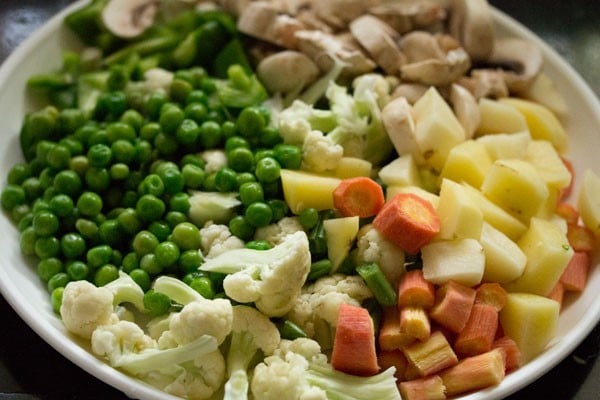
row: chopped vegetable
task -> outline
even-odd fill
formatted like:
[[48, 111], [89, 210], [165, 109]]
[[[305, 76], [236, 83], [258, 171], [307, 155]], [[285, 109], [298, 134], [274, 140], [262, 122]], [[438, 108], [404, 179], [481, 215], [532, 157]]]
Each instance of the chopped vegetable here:
[[374, 216], [380, 211], [384, 204], [383, 188], [373, 180], [367, 177], [357, 177], [342, 180], [333, 193], [333, 200], [335, 208], [344, 216], [357, 216], [363, 218]]

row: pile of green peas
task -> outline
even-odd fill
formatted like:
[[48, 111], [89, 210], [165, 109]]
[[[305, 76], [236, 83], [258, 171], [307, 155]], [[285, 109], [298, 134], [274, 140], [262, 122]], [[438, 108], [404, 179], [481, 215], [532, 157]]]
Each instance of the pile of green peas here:
[[[223, 275], [197, 271], [202, 262], [199, 228], [188, 220], [190, 191], [237, 192], [242, 204], [228, 223], [231, 233], [248, 242], [248, 248], [268, 249], [268, 243], [251, 240], [256, 229], [276, 221], [290, 214], [282, 193], [280, 174], [281, 168], [298, 169], [302, 164], [301, 148], [282, 143], [278, 130], [271, 125], [269, 110], [257, 104], [238, 110], [228, 108], [219, 103], [215, 81], [201, 67], [176, 70], [169, 92], [155, 91], [142, 99], [127, 92], [125, 84], [109, 85], [109, 90], [100, 94], [92, 114], [87, 116], [81, 109], [47, 106], [26, 116], [20, 138], [25, 161], [15, 164], [10, 170], [0, 199], [2, 207], [15, 223], [20, 233], [20, 246], [23, 254], [37, 258], [37, 273], [48, 289], [54, 309], [59, 309], [63, 291], [68, 282], [86, 279], [100, 287], [116, 279], [121, 271], [126, 273], [144, 290], [146, 306], [154, 316], [167, 312], [170, 306], [169, 299], [152, 291], [150, 285], [156, 276], [166, 274], [177, 276], [208, 299], [221, 295]], [[216, 171], [209, 170], [200, 153], [221, 148], [227, 158], [227, 164]], [[109, 79], [109, 82], [123, 82], [127, 79]]]

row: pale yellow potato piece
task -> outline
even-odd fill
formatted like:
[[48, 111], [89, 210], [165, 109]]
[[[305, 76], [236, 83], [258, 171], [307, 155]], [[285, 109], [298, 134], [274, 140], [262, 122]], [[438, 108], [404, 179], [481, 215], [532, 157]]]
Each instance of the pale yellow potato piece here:
[[533, 140], [528, 144], [525, 160], [531, 163], [537, 170], [540, 174], [542, 178], [550, 188], [559, 189], [566, 188], [570, 184], [572, 177], [569, 170], [554, 147], [550, 142], [541, 140]]
[[446, 178], [458, 182], [465, 182], [474, 187], [479, 188], [481, 185], [493, 161], [488, 152], [484, 144], [471, 140], [467, 140], [451, 149], [441, 172], [441, 179]]
[[359, 230], [359, 216], [351, 216], [353, 217], [348, 217], [328, 219], [323, 222], [323, 227], [325, 231], [327, 240], [327, 251], [329, 260], [332, 262], [332, 272], [336, 271], [347, 256]]
[[522, 132], [510, 133], [504, 133], [490, 134], [478, 137], [476, 141], [483, 144], [493, 161], [500, 159], [522, 159], [526, 156], [528, 146], [532, 139], [530, 134], [527, 130]]
[[590, 170], [585, 170], [583, 177], [583, 181], [580, 188], [578, 196], [578, 209], [582, 220], [586, 227], [592, 231], [596, 236], [600, 236], [600, 177]]
[[485, 196], [504, 209], [522, 221], [526, 222], [540, 211], [549, 195], [548, 187], [533, 165], [525, 161], [516, 159], [507, 159], [505, 160], [496, 160], [488, 172], [481, 186], [481, 191]]
[[499, 319], [504, 333], [515, 341], [521, 353], [521, 361], [525, 363], [531, 360], [542, 352], [550, 342], [555, 335], [557, 330], [560, 307], [558, 302], [542, 296], [526, 293], [509, 293], [506, 305], [502, 309], [499, 314]]
[[325, 176], [294, 170], [281, 169], [281, 176], [282, 186], [285, 200], [290, 209], [294, 214], [298, 214], [303, 210], [307, 208], [315, 208], [318, 210], [334, 209], [333, 198], [333, 192], [340, 183], [342, 179]]
[[506, 284], [505, 288], [511, 292], [523, 292], [535, 294], [546, 297], [555, 286], [574, 253], [565, 234], [556, 224], [551, 221], [534, 217], [531, 221], [529, 228], [525, 234], [516, 242], [528, 259], [522, 275], [515, 280]]
[[485, 268], [482, 280], [490, 282], [507, 283], [517, 278], [523, 273], [527, 260], [526, 256], [516, 243], [501, 232], [486, 222], [484, 222], [482, 228], [480, 239], [485, 255]]
[[483, 222], [483, 214], [476, 203], [461, 185], [445, 178], [442, 182], [437, 210], [440, 222], [440, 231], [436, 238], [448, 240], [462, 238], [480, 239]]
[[365, 176], [363, 177], [370, 177], [372, 172], [372, 164], [368, 161], [360, 158], [352, 157], [342, 157], [338, 165], [331, 173], [335, 177], [342, 179]]
[[479, 99], [480, 121], [478, 128], [476, 129], [475, 136], [479, 136], [491, 134], [504, 133], [514, 133], [528, 130], [527, 122], [524, 116], [512, 105], [499, 102], [499, 101], [486, 98]]
[[435, 241], [423, 246], [421, 250], [423, 266], [423, 272], [425, 279], [435, 284], [442, 284], [450, 280], [453, 280], [467, 286], [475, 286], [481, 282], [485, 266], [485, 256], [483, 248], [478, 240], [466, 238], [468, 239], [458, 239], [447, 241]]
[[411, 193], [416, 195], [430, 202], [435, 209], [437, 209], [439, 202], [439, 196], [424, 189], [418, 186], [410, 185], [408, 186], [391, 186], [387, 187], [386, 192], [386, 201], [392, 198], [396, 195], [400, 193]]
[[404, 154], [382, 167], [378, 174], [382, 182], [387, 186], [407, 186], [412, 185], [417, 186], [421, 186], [421, 180], [417, 166], [413, 156], [410, 154]]
[[564, 154], [568, 148], [568, 138], [567, 133], [562, 124], [550, 109], [540, 104], [528, 100], [513, 98], [505, 98], [498, 100], [502, 103], [514, 106], [525, 117], [529, 131], [533, 139], [537, 139], [546, 140], [552, 143], [559, 153]]

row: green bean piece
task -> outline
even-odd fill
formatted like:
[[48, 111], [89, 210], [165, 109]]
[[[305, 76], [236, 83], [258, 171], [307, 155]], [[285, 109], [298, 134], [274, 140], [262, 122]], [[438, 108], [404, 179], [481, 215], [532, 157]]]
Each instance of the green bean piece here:
[[245, 243], [245, 248], [256, 250], [267, 250], [273, 247], [267, 241], [263, 240], [253, 240]]
[[300, 338], [306, 338], [308, 337], [307, 333], [303, 330], [297, 325], [288, 319], [284, 319], [276, 323], [276, 325], [280, 333], [282, 339], [292, 340]]
[[326, 258], [311, 263], [310, 271], [308, 275], [307, 280], [315, 280], [321, 277], [329, 274], [332, 270], [332, 264], [330, 260]]
[[358, 266], [356, 270], [363, 279], [369, 288], [373, 293], [378, 302], [383, 306], [389, 306], [397, 304], [397, 296], [396, 292], [383, 273], [377, 263], [365, 263]]

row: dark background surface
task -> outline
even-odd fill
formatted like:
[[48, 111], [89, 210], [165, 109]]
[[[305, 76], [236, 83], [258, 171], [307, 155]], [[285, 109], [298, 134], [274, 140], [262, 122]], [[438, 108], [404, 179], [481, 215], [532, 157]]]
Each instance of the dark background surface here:
[[[0, 296], [0, 400], [9, 399], [29, 400], [34, 399], [52, 400], [85, 399], [127, 399], [124, 395], [78, 368], [39, 338], [19, 317]], [[532, 30], [558, 51], [584, 78], [596, 94], [600, 95], [600, 3], [596, 0], [577, 0], [567, 1], [545, 0], [526, 1], [520, 0], [490, 0], [491, 4], [504, 11]], [[537, 381], [510, 397], [510, 400], [536, 399], [541, 398], [567, 400], [600, 400], [600, 325], [598, 325], [584, 341], [566, 359]], [[74, 1], [67, 0], [0, 0], [0, 62], [4, 61], [15, 47], [51, 16]]]

